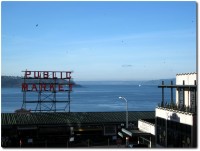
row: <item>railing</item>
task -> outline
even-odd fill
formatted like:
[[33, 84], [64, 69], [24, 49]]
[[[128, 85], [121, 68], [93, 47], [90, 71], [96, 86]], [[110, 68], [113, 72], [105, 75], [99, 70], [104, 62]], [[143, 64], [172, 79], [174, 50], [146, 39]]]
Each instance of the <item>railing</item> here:
[[158, 107], [161, 107], [174, 110], [183, 111], [183, 112], [196, 113], [196, 108], [192, 108], [185, 105], [177, 105], [176, 103], [172, 102], [163, 102], [163, 101], [160, 103], [158, 103]]

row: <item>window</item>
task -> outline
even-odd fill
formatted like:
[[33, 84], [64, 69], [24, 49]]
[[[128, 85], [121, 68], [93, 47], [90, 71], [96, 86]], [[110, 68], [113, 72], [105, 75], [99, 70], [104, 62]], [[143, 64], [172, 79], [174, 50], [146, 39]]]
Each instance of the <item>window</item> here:
[[104, 135], [116, 135], [116, 126], [115, 125], [111, 125], [109, 126], [105, 126], [104, 129]]
[[191, 88], [190, 91], [190, 104], [191, 110], [192, 112], [196, 112], [196, 92], [195, 88]]
[[183, 107], [184, 103], [184, 89], [183, 88], [179, 88], [178, 94], [179, 98], [179, 107]]

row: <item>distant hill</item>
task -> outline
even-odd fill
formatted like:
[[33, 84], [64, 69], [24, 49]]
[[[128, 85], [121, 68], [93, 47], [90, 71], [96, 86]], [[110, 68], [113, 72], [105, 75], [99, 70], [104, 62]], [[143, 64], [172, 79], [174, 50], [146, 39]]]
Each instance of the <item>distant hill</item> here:
[[170, 78], [172, 79], [163, 79], [155, 80], [139, 81], [77, 81], [78, 84], [85, 85], [123, 85], [121, 84], [126, 85], [161, 85], [163, 80], [165, 84], [170, 84], [172, 80], [174, 85], [176, 83], [176, 79], [174, 78]]
[[[23, 81], [22, 77], [16, 76], [1, 76], [1, 87], [5, 88], [8, 87], [8, 88], [11, 87], [11, 88], [14, 87], [21, 87], [21, 86], [23, 82]], [[79, 87], [81, 87], [81, 85], [77, 84], [73, 81], [71, 82], [74, 86]], [[34, 80], [32, 80], [32, 82], [36, 83], [39, 81], [36, 79]]]
[[1, 76], [1, 87], [21, 87], [22, 82], [22, 78], [18, 76]]
[[[170, 84], [170, 83], [172, 80], [174, 84], [176, 83], [176, 79], [174, 78], [172, 79], [162, 79], [156, 80], [140, 81], [83, 81], [71, 82], [73, 83], [75, 87], [82, 87], [84, 85], [122, 85], [120, 84], [127, 85], [161, 85], [163, 80], [165, 83], [166, 84]], [[1, 76], [1, 87], [21, 87], [21, 85], [23, 82], [23, 81], [22, 77], [16, 76]]]
[[171, 81], [173, 81], [173, 84], [176, 84], [176, 79], [174, 78], [170, 79], [165, 79], [155, 80], [145, 81], [141, 84], [144, 85], [161, 85], [162, 83], [163, 80], [164, 82], [164, 84], [169, 85], [171, 84]]

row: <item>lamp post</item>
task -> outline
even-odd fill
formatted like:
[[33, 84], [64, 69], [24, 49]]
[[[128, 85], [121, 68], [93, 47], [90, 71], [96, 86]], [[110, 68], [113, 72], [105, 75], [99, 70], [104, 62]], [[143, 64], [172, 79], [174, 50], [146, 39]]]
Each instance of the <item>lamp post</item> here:
[[[126, 129], [128, 129], [128, 102], [124, 97], [120, 96], [119, 99], [123, 99], [126, 103]], [[129, 137], [126, 137], [126, 147], [128, 147], [129, 141]]]
[[126, 129], [128, 129], [128, 102], [124, 97], [120, 96], [119, 99], [123, 99], [126, 103]]

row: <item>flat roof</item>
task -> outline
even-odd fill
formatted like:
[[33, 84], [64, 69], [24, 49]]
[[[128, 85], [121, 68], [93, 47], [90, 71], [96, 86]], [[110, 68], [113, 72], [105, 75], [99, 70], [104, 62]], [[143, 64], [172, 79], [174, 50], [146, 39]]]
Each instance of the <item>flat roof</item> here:
[[138, 130], [130, 130], [130, 131], [132, 134], [132, 136], [148, 136], [152, 134]]
[[[1, 124], [2, 126], [11, 125], [64, 125], [71, 126], [69, 125], [92, 124], [115, 123], [124, 123], [126, 118], [126, 112], [69, 112], [44, 112], [40, 113], [38, 112], [32, 113], [1, 113]], [[136, 122], [140, 119], [155, 119], [155, 111], [130, 111], [128, 112], [129, 118], [129, 122]]]
[[129, 130], [128, 130], [124, 128], [122, 128], [122, 133], [128, 135], [132, 137], [137, 136], [148, 136], [152, 134], [145, 132], [144, 132], [137, 129]]

